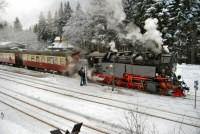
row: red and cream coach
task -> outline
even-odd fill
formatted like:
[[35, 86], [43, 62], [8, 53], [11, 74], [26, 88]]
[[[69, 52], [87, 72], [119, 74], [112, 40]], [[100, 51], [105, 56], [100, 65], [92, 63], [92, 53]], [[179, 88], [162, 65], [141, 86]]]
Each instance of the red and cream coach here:
[[3, 50], [1, 51], [0, 52], [0, 62], [5, 64], [9, 64], [17, 66], [24, 66], [22, 67], [41, 69], [49, 71], [55, 71], [59, 73], [67, 73], [72, 70], [70, 69], [73, 67], [77, 64], [78, 64], [80, 57], [80, 52], [76, 51], [58, 52], [44, 51], [38, 52], [40, 51], [22, 51], [24, 52], [16, 51], [7, 51]]

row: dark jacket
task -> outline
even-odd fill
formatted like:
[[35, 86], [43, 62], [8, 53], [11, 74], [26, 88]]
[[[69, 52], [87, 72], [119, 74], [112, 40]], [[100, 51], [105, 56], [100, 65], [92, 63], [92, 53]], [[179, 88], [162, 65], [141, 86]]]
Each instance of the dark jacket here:
[[78, 72], [81, 77], [85, 77], [85, 73], [84, 69], [80, 69], [79, 72]]

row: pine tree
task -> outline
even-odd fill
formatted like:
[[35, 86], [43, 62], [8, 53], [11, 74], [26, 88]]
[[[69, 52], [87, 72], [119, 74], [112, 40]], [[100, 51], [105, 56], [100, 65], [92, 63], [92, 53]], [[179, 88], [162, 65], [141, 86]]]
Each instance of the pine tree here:
[[73, 12], [73, 11], [69, 2], [68, 0], [68, 2], [64, 4], [64, 16], [66, 17], [67, 21], [71, 16]]
[[46, 20], [42, 12], [41, 12], [39, 17], [38, 30], [38, 39], [39, 41], [44, 40], [42, 41], [47, 41], [48, 37], [47, 26]]
[[59, 18], [58, 13], [56, 10], [53, 18], [54, 18], [54, 27], [53, 31], [54, 35], [58, 35], [58, 31], [59, 23], [58, 24], [59, 20], [58, 22]]
[[48, 12], [47, 21], [47, 32], [48, 36], [47, 34], [48, 37], [48, 41], [53, 42], [54, 38], [55, 38], [54, 35], [54, 19], [53, 19], [50, 11]]
[[192, 53], [195, 54], [194, 50], [190, 50], [192, 49], [196, 46], [198, 37], [198, 24], [200, 21], [198, 15], [199, 17], [200, 8], [200, 4], [198, 0], [178, 0], [180, 1], [175, 0], [171, 0], [170, 2], [166, 0], [163, 1], [164, 5], [163, 10], [164, 11], [161, 28], [163, 33], [163, 38], [165, 39], [165, 43], [173, 47], [174, 50], [179, 52], [180, 55], [184, 55], [189, 57], [189, 61], [195, 62], [191, 58], [195, 56], [190, 54]]
[[18, 17], [17, 16], [14, 22], [14, 30], [15, 32], [22, 31], [22, 25]]
[[126, 20], [128, 23], [132, 22], [136, 24], [136, 25], [140, 27], [142, 33], [146, 32], [145, 31], [144, 29], [145, 21], [146, 20], [149, 18], [157, 18], [159, 21], [159, 14], [162, 10], [162, 3], [161, 1], [149, 0], [123, 0], [123, 5], [124, 11], [126, 15]]
[[60, 6], [60, 7], [58, 11], [58, 14], [60, 18], [64, 16], [64, 14], [63, 3], [61, 1]]
[[80, 45], [84, 43], [84, 41], [90, 40], [91, 38], [90, 39], [91, 28], [90, 30], [91, 19], [82, 9], [80, 3], [78, 3], [75, 11], [72, 15], [68, 22], [64, 28], [64, 38], [68, 40], [71, 44], [76, 45]]
[[[163, 0], [159, 1], [151, 0], [123, 0], [123, 4], [124, 10], [126, 14], [126, 20], [128, 20], [128, 22], [133, 22], [138, 26], [141, 28], [143, 33], [145, 32], [143, 28], [144, 24], [144, 21], [148, 18], [155, 18], [159, 19], [158, 28], [162, 33], [164, 44], [171, 46], [174, 51], [180, 50], [179, 54], [184, 54], [189, 53], [188, 57], [195, 57], [191, 55], [189, 54], [193, 53], [196, 53], [190, 48], [194, 48], [196, 45], [200, 37], [198, 35], [199, 31], [200, 19], [199, 15], [200, 11], [200, 4], [199, 0]], [[190, 46], [194, 46], [194, 47], [190, 47]], [[191, 62], [191, 58], [190, 59]]]
[[63, 9], [63, 4], [61, 1], [60, 7], [58, 11], [58, 15], [59, 19], [58, 17], [56, 24], [57, 22], [57, 35], [61, 37], [63, 32], [63, 28], [66, 24], [70, 18], [72, 13], [72, 9], [69, 2], [68, 2], [64, 4], [64, 8]]
[[107, 15], [112, 14], [108, 8], [106, 1], [107, 0], [92, 0], [90, 3], [91, 6], [89, 11], [91, 12], [89, 13], [93, 21], [90, 25], [91, 28], [92, 40], [91, 42], [93, 43], [97, 50], [101, 50], [100, 49], [105, 42], [106, 38], [106, 34], [108, 27], [107, 29], [108, 24], [107, 20]]
[[33, 31], [34, 33], [38, 33], [38, 24], [35, 24], [33, 27]]
[[[126, 21], [131, 22], [129, 21], [134, 21], [134, 20], [136, 17], [138, 12], [135, 11], [139, 11], [138, 10], [141, 6], [141, 3], [140, 5], [139, 0], [122, 0], [122, 2], [125, 14], [126, 14]], [[136, 9], [137, 7], [138, 9]]]
[[0, 30], [7, 28], [9, 25], [7, 21], [2, 21], [4, 22], [0, 22]]

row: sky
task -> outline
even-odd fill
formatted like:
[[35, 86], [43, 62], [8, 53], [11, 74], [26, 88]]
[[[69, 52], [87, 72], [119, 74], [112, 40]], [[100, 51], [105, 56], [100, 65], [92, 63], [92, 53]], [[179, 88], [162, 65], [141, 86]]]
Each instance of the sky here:
[[[1, 15], [3, 20], [7, 20], [9, 22], [13, 23], [16, 17], [20, 17], [19, 18], [25, 29], [32, 25], [38, 22], [38, 17], [41, 11], [43, 12], [47, 12], [50, 10], [55, 11], [55, 9], [57, 9], [60, 3], [60, 1], [66, 1], [64, 0], [6, 0], [7, 4], [7, 6], [3, 11], [3, 15]], [[74, 4], [78, 1], [76, 0], [69, 0], [71, 4], [72, 5], [76, 5]]]

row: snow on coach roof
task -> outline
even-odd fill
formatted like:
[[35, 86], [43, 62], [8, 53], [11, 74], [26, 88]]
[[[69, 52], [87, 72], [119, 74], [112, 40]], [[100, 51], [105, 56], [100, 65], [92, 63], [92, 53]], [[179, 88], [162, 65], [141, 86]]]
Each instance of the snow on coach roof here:
[[0, 42], [0, 48], [2, 49], [6, 49], [19, 48], [25, 48], [26, 44], [17, 42]]
[[0, 42], [0, 46], [4, 46], [11, 43], [12, 42]]
[[54, 40], [55, 41], [61, 41], [61, 38], [57, 36]]
[[97, 51], [94, 52], [88, 55], [92, 57], [94, 56], [97, 56], [101, 57], [105, 56], [106, 53], [101, 53]]

